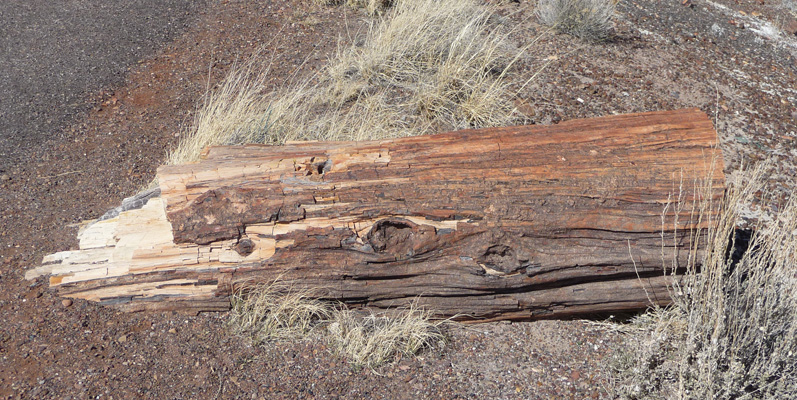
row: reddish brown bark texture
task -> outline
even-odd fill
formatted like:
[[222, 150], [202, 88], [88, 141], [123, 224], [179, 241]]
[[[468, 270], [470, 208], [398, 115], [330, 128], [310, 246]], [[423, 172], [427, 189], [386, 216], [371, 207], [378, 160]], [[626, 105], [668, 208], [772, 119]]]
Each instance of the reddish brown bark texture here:
[[[566, 122], [551, 126], [526, 126], [463, 131], [437, 135], [368, 142], [316, 142], [277, 146], [218, 147], [209, 149], [200, 163], [162, 167], [158, 173], [163, 199], [176, 247], [199, 247], [225, 242], [243, 258], [241, 262], [154, 270], [134, 276], [87, 280], [64, 285], [61, 290], [78, 298], [81, 291], [114, 285], [125, 280], [173, 280], [176, 274], [203, 275], [202, 284], [216, 285], [212, 296], [169, 295], [125, 297], [123, 285], [118, 295], [97, 299], [127, 309], [221, 309], [233, 289], [248, 283], [279, 279], [317, 290], [323, 297], [366, 306], [391, 307], [417, 301], [443, 315], [477, 320], [547, 318], [587, 313], [629, 311], [669, 301], [663, 267], [685, 262], [691, 228], [706, 228], [692, 222], [691, 205], [696, 196], [679, 189], [705, 185], [709, 196], [719, 199], [723, 192], [722, 161], [712, 124], [704, 113], [695, 109], [614, 116]], [[673, 203], [681, 196], [682, 212]]]

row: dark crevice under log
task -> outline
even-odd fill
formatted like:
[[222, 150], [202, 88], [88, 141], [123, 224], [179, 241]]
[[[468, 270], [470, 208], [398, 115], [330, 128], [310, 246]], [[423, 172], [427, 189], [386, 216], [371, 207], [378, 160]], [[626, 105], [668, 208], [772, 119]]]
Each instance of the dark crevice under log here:
[[141, 207], [95, 223], [80, 231], [81, 250], [52, 254], [29, 277], [50, 273], [50, 283], [65, 296], [89, 299], [126, 310], [218, 311], [229, 308], [229, 294], [243, 285], [280, 279], [300, 288], [312, 288], [322, 297], [362, 306], [397, 307], [415, 301], [443, 315], [475, 320], [548, 318], [595, 313], [631, 311], [670, 301], [664, 266], [685, 265], [693, 230], [707, 228], [690, 214], [697, 195], [680, 187], [695, 188], [717, 201], [724, 192], [723, 164], [711, 122], [703, 112], [694, 109], [613, 116], [565, 122], [554, 126], [525, 126], [454, 132], [439, 135], [366, 142], [312, 142], [278, 146], [210, 147], [199, 163], [159, 168], [160, 195]]

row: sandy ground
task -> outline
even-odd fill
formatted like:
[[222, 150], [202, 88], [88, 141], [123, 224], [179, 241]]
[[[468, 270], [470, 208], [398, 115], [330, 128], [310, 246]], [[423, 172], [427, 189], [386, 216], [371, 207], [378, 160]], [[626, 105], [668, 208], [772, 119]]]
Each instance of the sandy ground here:
[[[75, 247], [76, 223], [97, 217], [148, 182], [193, 113], [196, 101], [226, 73], [234, 62], [263, 44], [273, 55], [273, 85], [316, 71], [338, 46], [362, 33], [365, 14], [339, 6], [325, 7], [298, 0], [268, 1], [147, 2], [140, 0], [113, 7], [75, 0], [57, 8], [46, 2], [7, 1], [0, 4], [0, 109], [4, 118], [0, 130], [0, 314], [0, 396], [8, 398], [485, 398], [609, 398], [605, 370], [618, 338], [583, 321], [547, 321], [507, 324], [488, 324], [452, 329], [450, 347], [373, 370], [354, 370], [319, 341], [271, 344], [255, 348], [228, 332], [225, 315], [127, 314], [79, 301], [67, 306], [42, 281], [24, 281], [24, 271], [40, 263], [42, 255]], [[565, 35], [546, 35], [526, 53], [516, 72], [520, 80], [546, 68], [518, 97], [533, 123], [556, 123], [561, 120], [627, 112], [699, 107], [715, 120], [730, 175], [742, 165], [773, 156], [777, 167], [770, 180], [768, 203], [775, 208], [793, 190], [797, 157], [797, 36], [784, 30], [793, 17], [774, 1], [733, 0], [670, 2], [641, 0], [621, 2], [614, 42], [588, 45]], [[500, 5], [518, 47], [545, 31], [532, 19], [532, 1]]]

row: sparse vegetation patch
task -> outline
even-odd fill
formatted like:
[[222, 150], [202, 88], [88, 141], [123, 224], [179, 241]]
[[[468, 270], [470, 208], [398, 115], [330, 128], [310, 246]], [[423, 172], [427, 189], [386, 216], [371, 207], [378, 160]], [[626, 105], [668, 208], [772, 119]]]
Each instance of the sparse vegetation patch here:
[[431, 320], [431, 313], [415, 306], [411, 306], [405, 309], [398, 310], [390, 315], [369, 313], [366, 317], [350, 310], [339, 310], [327, 328], [329, 333], [329, 340], [338, 353], [346, 357], [355, 367], [374, 367], [402, 356], [412, 357], [423, 349], [442, 348], [446, 342], [446, 337], [443, 331], [443, 325], [450, 322], [446, 320]]
[[797, 397], [797, 221], [797, 203], [793, 198], [773, 225], [759, 228], [748, 241], [749, 250], [737, 257], [728, 257], [728, 238], [736, 237], [733, 244], [738, 249], [743, 240], [733, 234], [743, 204], [749, 204], [761, 186], [761, 169], [757, 169], [750, 181], [745, 182], [740, 178], [732, 182], [724, 204], [724, 213], [716, 228], [710, 231], [700, 271], [693, 262], [682, 284], [676, 285], [673, 292], [675, 303], [668, 309], [657, 309], [634, 320], [630, 325], [622, 327], [629, 335], [624, 348], [615, 359], [615, 371], [618, 377], [617, 391], [622, 398], [633, 399], [783, 399]]
[[540, 0], [536, 9], [536, 13], [541, 22], [559, 32], [570, 34], [583, 40], [592, 41], [603, 41], [609, 39], [612, 26], [612, 20], [614, 16], [617, 0]]
[[316, 299], [318, 293], [296, 288], [284, 282], [277, 281], [270, 284], [254, 285], [242, 288], [233, 295], [230, 325], [234, 333], [249, 338], [255, 346], [272, 341], [297, 340], [316, 334], [329, 343], [331, 348], [350, 362], [352, 366], [373, 368], [403, 356], [410, 357], [425, 349], [442, 348], [446, 342], [444, 328], [449, 320], [432, 320], [432, 313], [413, 304], [406, 308], [391, 310], [383, 314], [365, 313], [348, 309], [345, 305]]
[[193, 123], [184, 135], [184, 139], [170, 157], [171, 164], [195, 161], [203, 147], [210, 145], [254, 143], [280, 144], [292, 140], [365, 140], [427, 134], [460, 129], [511, 125], [524, 122], [524, 117], [515, 107], [506, 74], [520, 53], [508, 44], [506, 31], [491, 18], [491, 10], [475, 0], [397, 0], [383, 18], [374, 23], [362, 42], [341, 50], [325, 69], [312, 78], [273, 92], [265, 93], [268, 71], [265, 52], [260, 53], [249, 62], [242, 65], [225, 80], [215, 92], [208, 94]]
[[378, 15], [385, 11], [394, 2], [391, 0], [315, 0], [316, 4], [327, 5], [333, 5], [344, 4], [348, 7], [364, 9], [369, 15]]
[[792, 14], [797, 15], [797, 0], [782, 0], [781, 4], [783, 8], [784, 8], [792, 13]]
[[270, 284], [252, 285], [241, 288], [232, 296], [232, 308], [230, 322], [233, 331], [237, 334], [249, 337], [255, 345], [268, 341], [301, 339], [309, 335], [321, 324], [333, 316], [334, 308], [331, 304], [314, 298], [311, 291], [295, 288], [279, 280]]

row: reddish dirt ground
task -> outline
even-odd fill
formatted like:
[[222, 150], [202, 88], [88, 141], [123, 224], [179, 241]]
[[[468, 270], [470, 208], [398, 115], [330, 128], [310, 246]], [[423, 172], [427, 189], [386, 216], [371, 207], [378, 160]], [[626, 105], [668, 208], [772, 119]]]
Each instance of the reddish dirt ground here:
[[[7, 398], [118, 398], [447, 398], [609, 398], [605, 366], [619, 337], [582, 321], [543, 321], [524, 323], [493, 323], [452, 329], [450, 347], [372, 370], [356, 370], [318, 341], [269, 344], [256, 348], [228, 332], [225, 315], [125, 314], [78, 300], [68, 305], [41, 280], [24, 281], [24, 271], [37, 265], [45, 254], [76, 247], [76, 223], [97, 217], [151, 180], [208, 86], [214, 86], [236, 60], [244, 58], [261, 45], [273, 53], [273, 84], [277, 87], [293, 76], [304, 76], [319, 68], [338, 46], [362, 32], [366, 18], [361, 11], [298, 0], [252, 2], [218, 0], [202, 8], [185, 32], [130, 69], [123, 84], [106, 88], [86, 100], [90, 110], [57, 135], [0, 170], [0, 199], [3, 205], [0, 227], [0, 396]], [[545, 68], [518, 97], [533, 123], [556, 123], [562, 120], [615, 113], [698, 107], [714, 117], [730, 175], [751, 161], [774, 157], [777, 165], [769, 183], [772, 207], [793, 191], [797, 156], [797, 36], [784, 30], [791, 16], [774, 1], [733, 0], [670, 2], [639, 0], [621, 3], [614, 42], [602, 44], [585, 44], [565, 35], [546, 34], [525, 55], [516, 71], [520, 81]], [[513, 39], [521, 46], [545, 30], [534, 22], [531, 2], [500, 4], [505, 25], [514, 27]]]

